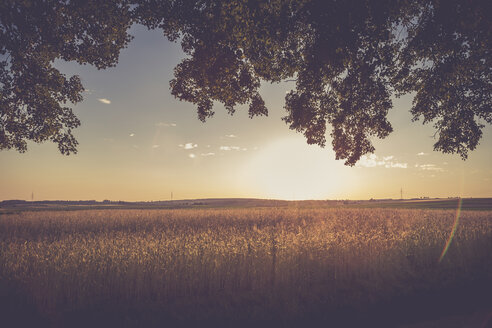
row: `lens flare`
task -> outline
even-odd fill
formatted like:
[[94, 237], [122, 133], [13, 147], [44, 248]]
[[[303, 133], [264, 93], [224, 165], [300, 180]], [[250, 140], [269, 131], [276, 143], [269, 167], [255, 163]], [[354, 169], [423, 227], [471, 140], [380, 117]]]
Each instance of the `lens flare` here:
[[448, 239], [439, 259], [439, 262], [441, 262], [448, 250], [456, 231], [458, 225], [461, 212], [462, 202], [462, 198], [458, 198], [458, 204], [456, 212], [456, 216], [454, 222], [452, 231]]

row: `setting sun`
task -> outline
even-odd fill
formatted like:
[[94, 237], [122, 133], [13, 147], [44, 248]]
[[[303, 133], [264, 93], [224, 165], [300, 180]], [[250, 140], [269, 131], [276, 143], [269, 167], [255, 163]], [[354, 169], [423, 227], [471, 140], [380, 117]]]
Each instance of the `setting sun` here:
[[294, 136], [273, 141], [258, 151], [243, 169], [245, 178], [243, 182], [248, 184], [248, 190], [261, 190], [261, 196], [266, 198], [294, 200], [317, 199], [332, 199], [341, 198], [347, 191], [352, 182], [349, 173], [350, 168], [345, 167], [342, 162], [335, 160], [335, 155], [330, 149], [307, 145], [301, 136]]

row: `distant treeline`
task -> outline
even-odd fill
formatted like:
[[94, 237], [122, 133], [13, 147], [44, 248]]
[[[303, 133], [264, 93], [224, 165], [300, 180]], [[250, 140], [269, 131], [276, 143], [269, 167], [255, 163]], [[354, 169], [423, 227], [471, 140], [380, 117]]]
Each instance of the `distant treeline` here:
[[316, 205], [331, 203], [335, 203], [338, 201], [326, 200], [314, 200], [292, 201], [282, 200], [243, 198], [215, 198], [211, 199], [196, 199], [157, 201], [136, 201], [138, 202], [103, 200], [104, 201], [88, 200], [57, 200], [53, 201], [49, 200], [37, 201], [15, 200], [5, 200], [0, 202], [0, 206], [13, 206], [18, 205], [22, 206], [35, 205], [117, 205], [197, 205], [230, 206], [284, 206], [288, 204], [294, 204], [298, 203]]
[[0, 210], [6, 211], [63, 210], [98, 209], [166, 209], [189, 208], [220, 208], [227, 207], [231, 208], [270, 207], [300, 207], [305, 208], [342, 207], [413, 208], [455, 209], [459, 207], [463, 210], [492, 210], [492, 198], [457, 198], [432, 198], [390, 199], [350, 200], [298, 200], [294, 201], [269, 199], [241, 198], [219, 198], [197, 199], [150, 201], [140, 201], [134, 202], [105, 200], [101, 201], [91, 200], [49, 200], [37, 201], [15, 200], [5, 200], [0, 202]]
[[128, 203], [126, 202], [120, 201], [116, 202], [108, 201], [99, 202], [95, 200], [88, 200], [66, 201], [61, 200], [49, 201], [37, 201], [15, 200], [5, 200], [1, 202], [0, 201], [0, 205], [17, 205], [15, 204], [24, 205], [28, 204], [39, 205], [45, 204], [60, 205], [95, 205], [109, 203]]

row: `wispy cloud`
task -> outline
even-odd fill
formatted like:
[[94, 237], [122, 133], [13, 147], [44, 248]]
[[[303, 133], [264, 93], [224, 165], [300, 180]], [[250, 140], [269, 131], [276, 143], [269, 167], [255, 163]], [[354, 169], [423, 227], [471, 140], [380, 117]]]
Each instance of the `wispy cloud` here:
[[155, 124], [157, 125], [155, 126], [160, 127], [175, 127], [178, 125], [175, 123], [169, 123], [163, 122], [159, 122]]
[[98, 101], [104, 104], [111, 104], [111, 101], [105, 98], [98, 98]]
[[208, 152], [210, 153], [201, 153], [201, 156], [207, 157], [208, 156], [213, 156], [216, 154], [212, 152]]
[[424, 156], [429, 154], [423, 152], [419, 152], [418, 154], [417, 152], [417, 156]]
[[229, 135], [225, 135], [225, 137], [232, 138], [237, 138], [237, 136], [233, 134], [227, 134]]
[[440, 172], [445, 171], [440, 167], [439, 167], [434, 164], [415, 164], [415, 167], [421, 170], [430, 171]]
[[160, 147], [160, 145], [155, 144], [151, 146], [153, 147], [151, 148], [155, 149]]
[[405, 168], [405, 170], [408, 166], [407, 163], [398, 163], [390, 162], [386, 164], [385, 163], [385, 168]]
[[408, 167], [408, 163], [401, 163], [393, 160], [395, 156], [385, 156], [381, 158], [374, 154], [372, 154], [368, 156], [367, 155], [363, 155], [359, 161], [356, 166], [361, 167], [374, 167], [397, 168], [404, 168], [404, 169]]
[[134, 133], [130, 133], [129, 136], [132, 137], [136, 135]]
[[181, 148], [184, 148], [186, 150], [194, 149], [194, 148], [198, 147], [198, 145], [193, 143], [187, 143], [185, 144], [181, 144], [177, 145]]
[[190, 158], [194, 158], [197, 156], [195, 154], [191, 153], [187, 156]]
[[220, 150], [225, 151], [231, 151], [233, 150], [238, 151], [242, 149], [243, 150], [247, 150], [246, 148], [242, 148], [238, 146], [220, 146]]

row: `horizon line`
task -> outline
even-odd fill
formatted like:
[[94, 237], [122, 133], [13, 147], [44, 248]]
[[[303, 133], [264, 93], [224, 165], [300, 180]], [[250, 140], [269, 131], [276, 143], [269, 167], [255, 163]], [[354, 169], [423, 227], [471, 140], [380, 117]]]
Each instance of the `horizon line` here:
[[477, 197], [467, 196], [426, 197], [394, 198], [366, 198], [354, 199], [350, 198], [330, 199], [290, 199], [268, 198], [246, 197], [219, 197], [197, 198], [170, 199], [156, 200], [119, 200], [105, 199], [101, 200], [93, 199], [52, 199], [34, 200], [18, 199], [14, 198], [10, 199], [2, 199], [0, 202], [24, 202], [28, 203], [45, 202], [82, 202], [115, 203], [119, 202], [130, 203], [141, 203], [164, 202], [200, 201], [209, 200], [253, 200], [276, 201], [294, 202], [305, 201], [378, 201], [391, 200], [395, 201], [414, 200], [427, 200], [450, 199], [492, 199], [492, 196], [481, 196]]

